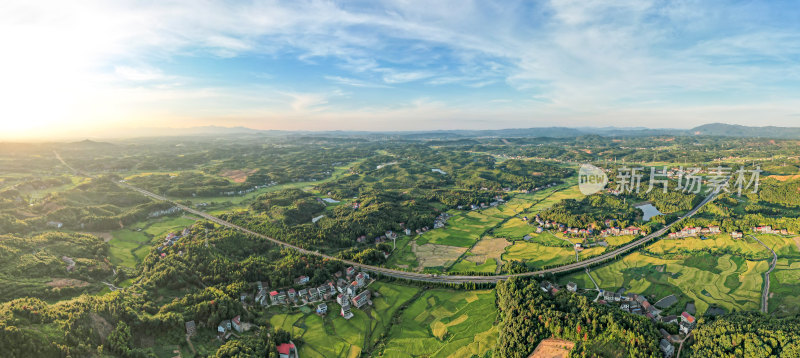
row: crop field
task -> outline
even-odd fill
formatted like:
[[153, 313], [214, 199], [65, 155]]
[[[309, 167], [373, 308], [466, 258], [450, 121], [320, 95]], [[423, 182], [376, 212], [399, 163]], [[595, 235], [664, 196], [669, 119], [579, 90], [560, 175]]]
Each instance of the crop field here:
[[503, 238], [491, 238], [485, 237], [478, 242], [469, 252], [465, 253], [463, 258], [449, 269], [449, 271], [454, 271], [497, 272], [498, 264], [502, 264], [501, 256], [507, 246], [512, 244]]
[[180, 217], [173, 217], [160, 220], [149, 224], [142, 230], [153, 237], [158, 242], [170, 232], [180, 231], [187, 227], [191, 226], [195, 221], [195, 219], [185, 216]]
[[494, 306], [495, 296], [493, 291], [453, 291], [441, 289], [428, 290], [411, 304], [399, 317], [399, 322], [391, 327], [382, 356], [387, 357], [484, 357], [495, 347], [498, 335], [497, 327], [493, 325], [497, 314]]
[[[398, 248], [387, 263], [388, 267], [423, 270], [442, 270], [453, 264], [449, 271], [468, 271], [489, 272], [497, 269], [498, 262], [509, 244], [495, 245], [495, 238], [504, 242], [522, 239], [526, 234], [532, 234], [534, 228], [522, 219], [522, 213], [530, 213], [546, 208], [563, 199], [581, 195], [573, 182], [530, 194], [518, 194], [502, 205], [479, 210], [469, 211], [451, 210], [451, 217], [444, 228], [431, 230], [419, 236], [408, 244], [399, 243]], [[547, 233], [539, 235], [551, 245], [568, 245], [563, 241]]]
[[789, 238], [777, 235], [758, 235], [757, 237], [774, 250], [778, 256], [778, 260], [775, 269], [770, 275], [770, 285], [769, 312], [780, 317], [792, 316], [796, 314], [800, 313], [800, 298], [797, 294], [800, 290], [800, 237], [791, 237]]
[[109, 246], [110, 260], [112, 264], [134, 268], [148, 252], [149, 248], [148, 243], [150, 242], [150, 238], [142, 232], [134, 231], [127, 229], [122, 229], [112, 232], [112, 238], [109, 242]]
[[504, 219], [497, 208], [492, 208], [481, 211], [471, 211], [464, 213], [458, 213], [449, 219], [445, 227], [429, 231], [420, 236], [417, 240], [418, 244], [428, 243], [468, 248], [472, 246], [488, 229], [497, 225]]
[[[646, 295], [652, 302], [674, 293], [679, 301], [671, 310], [679, 312], [687, 302], [695, 302], [698, 314], [702, 314], [711, 306], [721, 307], [729, 311], [758, 310], [763, 282], [763, 274], [768, 268], [768, 261], [750, 261], [740, 257], [727, 254], [719, 256], [701, 254], [682, 259], [666, 259], [644, 255], [638, 252], [629, 255], [621, 260], [592, 270], [593, 275], [601, 288], [611, 290], [616, 290], [624, 286], [627, 291]], [[593, 287], [587, 275], [582, 271], [561, 278], [562, 282], [574, 281], [581, 287]]]
[[429, 244], [419, 245], [412, 242], [412, 251], [419, 263], [419, 268], [439, 268], [442, 270], [457, 261], [467, 250], [467, 248], [444, 245]]
[[622, 246], [634, 240], [636, 236], [630, 235], [622, 235], [618, 236], [610, 236], [603, 238], [608, 244], [611, 248], [612, 247]]
[[151, 246], [161, 241], [168, 232], [179, 231], [193, 224], [196, 220], [186, 217], [169, 217], [137, 223], [128, 228], [113, 231], [109, 243], [110, 260], [113, 264], [133, 268], [148, 254]]
[[302, 357], [359, 357], [363, 349], [369, 349], [390, 326], [392, 318], [400, 307], [411, 299], [419, 292], [419, 288], [376, 282], [370, 285], [370, 289], [379, 293], [380, 297], [373, 298], [373, 307], [366, 310], [352, 309], [354, 316], [348, 321], [339, 316], [340, 306], [335, 303], [328, 303], [329, 312], [324, 318], [312, 313], [281, 313], [273, 314], [269, 319], [270, 325], [276, 328], [280, 328], [292, 333], [293, 337], [301, 337], [304, 342], [298, 353]]
[[581, 261], [589, 258], [603, 254], [606, 250], [606, 248], [601, 246], [596, 246], [594, 247], [588, 248], [583, 250], [579, 252], [579, 257]]
[[400, 236], [396, 244], [396, 248], [392, 253], [386, 263], [386, 267], [395, 267], [407, 269], [416, 268], [418, 264], [416, 257], [412, 249], [413, 236]]
[[775, 269], [770, 275], [770, 287], [769, 310], [770, 313], [780, 317], [794, 316], [800, 312], [800, 298], [797, 294], [800, 290], [800, 259], [795, 259], [779, 258], [776, 265]]
[[713, 254], [727, 253], [745, 257], [754, 260], [764, 260], [772, 257], [771, 253], [757, 242], [749, 237], [745, 237], [741, 239], [733, 239], [728, 234], [710, 235], [705, 241], [699, 237], [692, 237], [677, 239], [662, 239], [647, 247], [649, 252], [656, 255], [673, 254], [682, 254], [693, 252], [701, 251]]
[[448, 271], [459, 272], [488, 272], [495, 273], [497, 269], [497, 261], [494, 259], [486, 259], [482, 262], [472, 262], [474, 261], [469, 259], [474, 256], [467, 256], [465, 259], [458, 262], [454, 265], [450, 267]]
[[546, 246], [533, 242], [518, 241], [511, 246], [506, 248], [505, 252], [502, 256], [503, 261], [509, 262], [513, 260], [525, 262], [530, 268], [539, 268], [557, 265], [561, 265], [575, 262], [575, 253], [573, 248], [569, 247], [560, 247]]

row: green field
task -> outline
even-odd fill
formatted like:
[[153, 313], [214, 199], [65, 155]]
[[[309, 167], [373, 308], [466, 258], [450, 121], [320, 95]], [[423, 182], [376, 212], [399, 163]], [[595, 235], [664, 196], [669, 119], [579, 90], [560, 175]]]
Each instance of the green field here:
[[363, 350], [371, 348], [383, 333], [391, 327], [391, 319], [400, 307], [411, 299], [419, 292], [418, 288], [378, 282], [374, 282], [369, 288], [379, 293], [380, 297], [373, 298], [373, 307], [366, 310], [352, 309], [354, 316], [350, 320], [346, 320], [339, 316], [339, 306], [335, 303], [328, 303], [329, 309], [328, 316], [320, 317], [313, 313], [307, 314], [298, 312], [290, 313], [274, 313], [269, 318], [270, 324], [276, 328], [281, 328], [292, 333], [293, 337], [301, 337], [304, 342], [298, 353], [300, 357], [358, 357]]
[[796, 314], [800, 313], [800, 296], [796, 293], [800, 291], [800, 237], [785, 237], [777, 235], [756, 235], [759, 239], [774, 250], [778, 256], [778, 260], [775, 268], [770, 275], [770, 285], [769, 312], [780, 317], [792, 316]]
[[166, 235], [170, 232], [180, 231], [193, 224], [196, 220], [186, 217], [168, 217], [134, 224], [129, 228], [116, 230], [111, 233], [112, 238], [109, 242], [110, 261], [115, 265], [123, 266], [133, 268], [149, 253], [151, 246], [161, 242]]
[[[627, 291], [646, 295], [653, 302], [670, 294], [675, 294], [680, 300], [672, 309], [679, 312], [687, 302], [695, 302], [698, 314], [702, 314], [711, 306], [718, 306], [729, 310], [757, 310], [759, 306], [764, 273], [768, 267], [767, 261], [749, 261], [737, 256], [727, 255], [716, 256], [700, 254], [681, 259], [666, 259], [644, 255], [636, 252], [620, 260], [592, 270], [592, 274], [601, 288], [615, 291], [621, 287], [625, 287]], [[560, 281], [564, 283], [571, 281], [578, 283], [580, 287], [594, 287], [587, 276], [583, 271], [562, 277]]]
[[495, 296], [493, 291], [456, 291], [436, 289], [427, 291], [410, 305], [401, 315], [398, 323], [392, 326], [382, 356], [389, 357], [484, 357], [495, 347], [498, 335], [497, 326], [494, 325], [497, 313], [494, 304]]
[[413, 241], [416, 236], [400, 236], [396, 243], [396, 249], [391, 254], [386, 263], [386, 267], [393, 267], [411, 269], [415, 268], [419, 265], [417, 259], [411, 248], [411, 241]]
[[465, 212], [453, 211], [455, 215], [448, 220], [446, 226], [442, 228], [429, 231], [420, 236], [417, 240], [417, 244], [429, 243], [467, 248], [472, 246], [487, 230], [499, 224], [504, 218], [499, 209], [495, 208], [485, 209], [486, 210]]
[[109, 243], [110, 260], [112, 264], [127, 267], [134, 268], [147, 253], [149, 249], [150, 238], [142, 232], [134, 231], [127, 229], [112, 231], [112, 238]]
[[473, 262], [466, 260], [462, 260], [457, 263], [451, 267], [448, 271], [463, 272], [488, 272], [492, 273], [496, 272], [497, 268], [497, 264], [496, 260], [492, 259], [487, 259], [481, 264], [477, 264]]
[[561, 265], [576, 262], [574, 249], [570, 247], [556, 247], [543, 245], [533, 242], [517, 241], [511, 246], [507, 247], [505, 252], [502, 256], [502, 260], [506, 262], [514, 260], [525, 262], [529, 267], [534, 268], [550, 267], [556, 265]]
[[770, 275], [770, 288], [769, 311], [770, 313], [780, 317], [794, 316], [800, 312], [800, 295], [796, 294], [800, 291], [800, 259], [793, 259], [779, 258], [776, 265], [775, 269]]
[[701, 251], [713, 254], [727, 253], [745, 257], [754, 260], [765, 260], [772, 257], [771, 253], [756, 241], [748, 237], [740, 239], [732, 239], [728, 234], [709, 235], [705, 241], [698, 237], [692, 237], [677, 239], [663, 239], [656, 242], [648, 247], [648, 251], [655, 255], [673, 255]]

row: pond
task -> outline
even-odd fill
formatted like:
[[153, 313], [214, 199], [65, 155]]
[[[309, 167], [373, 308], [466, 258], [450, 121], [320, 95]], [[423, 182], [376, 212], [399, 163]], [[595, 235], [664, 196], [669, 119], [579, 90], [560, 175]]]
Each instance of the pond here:
[[653, 217], [658, 215], [662, 215], [662, 214], [656, 207], [649, 203], [648, 203], [637, 206], [635, 207], [643, 211], [643, 219], [644, 221], [648, 221]]

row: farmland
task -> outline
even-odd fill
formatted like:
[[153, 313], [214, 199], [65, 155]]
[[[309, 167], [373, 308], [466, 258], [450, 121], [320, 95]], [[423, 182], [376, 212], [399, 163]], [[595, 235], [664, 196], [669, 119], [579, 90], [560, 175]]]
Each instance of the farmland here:
[[494, 291], [455, 291], [437, 289], [427, 291], [411, 304], [399, 317], [399, 323], [392, 326], [382, 355], [386, 357], [467, 357], [474, 356], [481, 357], [494, 348], [498, 333], [495, 325], [496, 311], [494, 306], [495, 296]]
[[658, 256], [667, 255], [677, 255], [703, 251], [712, 254], [716, 254], [727, 253], [747, 258], [753, 260], [765, 260], [771, 257], [771, 253], [755, 241], [748, 237], [740, 239], [733, 239], [727, 234], [721, 234], [719, 235], [712, 235], [705, 239], [697, 237], [691, 237], [679, 239], [663, 239], [649, 246], [648, 251], [653, 254]]
[[[680, 311], [687, 302], [695, 302], [698, 314], [703, 314], [710, 306], [718, 306], [728, 311], [754, 310], [758, 308], [763, 280], [762, 275], [768, 268], [768, 261], [749, 261], [737, 256], [729, 255], [714, 256], [706, 254], [699, 254], [681, 259], [666, 259], [641, 254], [637, 252], [629, 255], [622, 260], [591, 270], [600, 288], [615, 291], [623, 286], [629, 292], [644, 294], [655, 301], [674, 293], [680, 301], [671, 309]], [[572, 281], [577, 282], [580, 287], [593, 287], [587, 275], [581, 272], [562, 277], [563, 282]]]
[[547, 246], [533, 242], [527, 242], [521, 241], [507, 248], [501, 259], [505, 261], [523, 261], [531, 268], [539, 268], [565, 264], [575, 262], [575, 253], [572, 247]]
[[167, 234], [171, 232], [179, 231], [193, 224], [195, 220], [188, 217], [166, 217], [168, 218], [155, 219], [134, 224], [127, 228], [113, 231], [111, 234], [112, 238], [109, 242], [110, 261], [114, 264], [130, 268], [134, 268], [149, 252], [150, 246], [159, 242]]
[[[408, 244], [400, 245], [388, 263], [389, 267], [411, 268], [441, 271], [445, 269], [449, 271], [494, 272], [498, 271], [498, 264], [502, 264], [505, 254], [510, 259], [520, 260], [524, 257], [532, 258], [547, 250], [543, 248], [532, 253], [529, 247], [517, 247], [509, 254], [506, 249], [513, 241], [522, 239], [524, 235], [540, 236], [545, 245], [558, 246], [568, 246], [569, 244], [549, 233], [537, 234], [532, 233], [533, 227], [522, 218], [527, 215], [532, 215], [565, 198], [571, 198], [581, 195], [575, 184], [571, 182], [529, 194], [517, 194], [507, 202], [496, 207], [470, 211], [450, 210], [451, 216], [444, 228], [431, 230], [419, 236]], [[555, 257], [532, 263], [531, 266], [560, 262]], [[545, 254], [558, 256], [565, 250], [556, 248], [553, 253]], [[504, 244], [499, 245], [501, 239]]]

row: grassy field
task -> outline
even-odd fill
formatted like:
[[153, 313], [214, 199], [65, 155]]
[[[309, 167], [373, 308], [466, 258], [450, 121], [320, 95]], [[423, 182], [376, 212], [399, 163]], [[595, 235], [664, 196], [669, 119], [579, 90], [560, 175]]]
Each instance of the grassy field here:
[[147, 252], [142, 255], [143, 249], [149, 249], [149, 246], [147, 246], [151, 239], [142, 232], [134, 231], [127, 229], [112, 231], [112, 238], [109, 243], [110, 260], [112, 264], [122, 266], [133, 268], [137, 265]]
[[151, 246], [162, 241], [166, 234], [170, 232], [179, 231], [193, 224], [196, 220], [186, 217], [166, 217], [137, 223], [128, 228], [112, 231], [112, 238], [109, 243], [110, 260], [113, 264], [133, 268], [148, 254]]
[[[749, 261], [737, 256], [728, 255], [714, 256], [706, 254], [698, 254], [681, 259], [666, 259], [644, 255], [638, 252], [627, 256], [623, 259], [592, 270], [593, 275], [602, 289], [616, 290], [623, 286], [630, 292], [644, 294], [653, 302], [670, 294], [675, 294], [680, 300], [670, 310], [680, 312], [687, 302], [695, 302], [698, 314], [702, 314], [711, 306], [717, 306], [728, 310], [758, 310], [764, 273], [768, 267], [767, 261]], [[581, 271], [562, 277], [560, 281], [564, 283], [571, 281], [578, 283], [580, 287], [593, 287], [587, 275]]]
[[410, 305], [400, 316], [399, 323], [392, 326], [381, 357], [484, 357], [495, 347], [498, 334], [497, 328], [494, 324], [497, 314], [494, 305], [495, 296], [493, 291], [455, 291], [440, 289], [428, 290]]
[[358, 357], [363, 350], [371, 348], [380, 336], [390, 328], [392, 317], [402, 305], [411, 299], [419, 292], [419, 288], [376, 282], [371, 285], [370, 289], [379, 293], [380, 297], [373, 298], [374, 307], [365, 311], [356, 309], [352, 310], [354, 317], [349, 320], [345, 320], [338, 315], [340, 307], [335, 303], [329, 303], [329, 314], [324, 317], [320, 317], [313, 313], [307, 314], [298, 312], [290, 313], [274, 313], [269, 318], [270, 324], [276, 328], [281, 328], [290, 332], [296, 337], [301, 337], [305, 342], [298, 353], [302, 357]]

